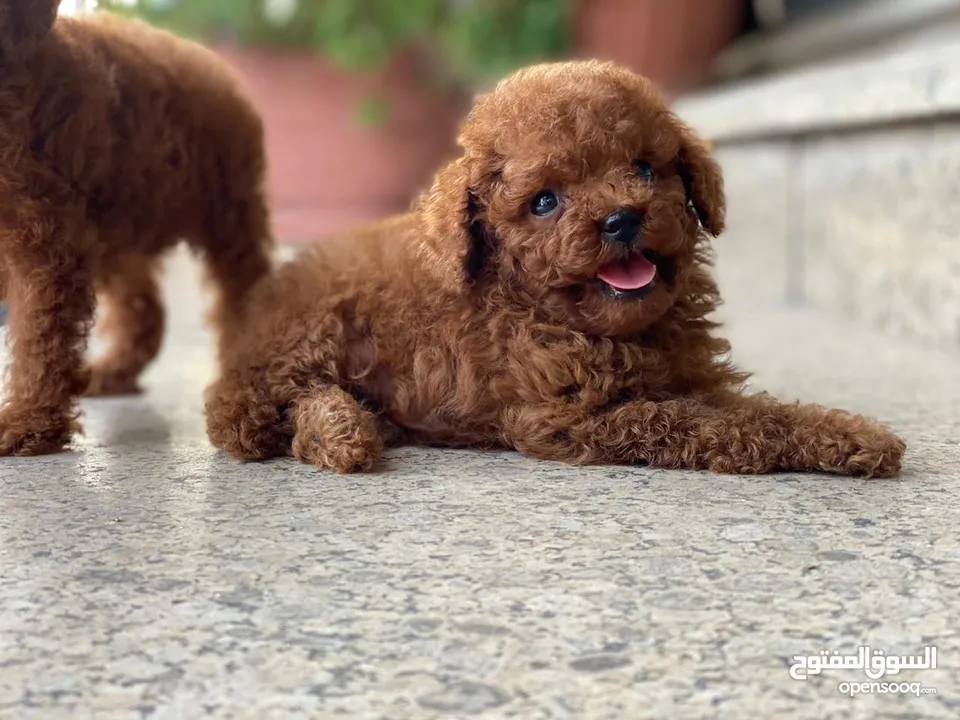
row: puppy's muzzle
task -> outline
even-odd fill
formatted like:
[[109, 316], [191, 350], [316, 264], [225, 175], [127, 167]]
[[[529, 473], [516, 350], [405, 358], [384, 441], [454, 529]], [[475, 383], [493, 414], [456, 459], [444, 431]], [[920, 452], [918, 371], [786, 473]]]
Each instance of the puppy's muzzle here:
[[601, 235], [604, 241], [613, 248], [617, 248], [616, 257], [599, 268], [595, 277], [601, 281], [607, 294], [618, 299], [634, 299], [644, 297], [661, 284], [669, 286], [674, 283], [676, 276], [676, 263], [673, 258], [665, 257], [651, 248], [642, 246], [641, 238], [644, 233], [645, 213], [633, 208], [619, 208], [606, 217], [601, 223]]
[[603, 239], [611, 243], [615, 243], [629, 246], [635, 241], [642, 230], [644, 219], [643, 213], [631, 208], [619, 208], [606, 217], [602, 223], [601, 230]]

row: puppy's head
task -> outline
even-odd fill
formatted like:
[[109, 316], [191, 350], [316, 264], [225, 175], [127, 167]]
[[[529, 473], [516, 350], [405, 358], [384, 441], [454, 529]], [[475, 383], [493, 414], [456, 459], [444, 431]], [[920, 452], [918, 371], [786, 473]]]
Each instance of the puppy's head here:
[[53, 26], [57, 16], [60, 0], [0, 0], [0, 47], [6, 52], [23, 50], [38, 42], [47, 35]]
[[612, 336], [638, 332], [658, 319], [688, 289], [688, 281], [703, 259], [702, 244], [706, 234], [717, 235], [723, 230], [725, 209], [722, 176], [705, 143], [668, 110], [656, 89], [646, 80], [613, 64], [590, 61], [543, 64], [519, 71], [477, 101], [458, 138], [464, 154], [441, 171], [418, 208], [424, 231], [424, 257], [450, 291], [464, 292], [478, 279], [494, 281], [510, 301], [529, 304], [549, 320], [593, 335]]

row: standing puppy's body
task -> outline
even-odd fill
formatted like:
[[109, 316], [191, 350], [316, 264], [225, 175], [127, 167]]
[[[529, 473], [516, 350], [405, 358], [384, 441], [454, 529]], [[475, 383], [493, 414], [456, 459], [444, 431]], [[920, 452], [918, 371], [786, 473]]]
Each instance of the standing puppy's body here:
[[[269, 270], [268, 216], [262, 193], [265, 166], [261, 121], [229, 70], [210, 51], [139, 23], [100, 13], [84, 19], [56, 18], [58, 0], [0, 0], [0, 253], [0, 268], [10, 309], [8, 328], [12, 345], [5, 406], [0, 414], [0, 454], [37, 454], [59, 450], [69, 441], [75, 422], [78, 395], [134, 392], [138, 375], [159, 351], [165, 318], [157, 283], [159, 255], [184, 238], [202, 256], [219, 293], [215, 318], [225, 348], [242, 320], [247, 290]], [[104, 329], [111, 335], [112, 347], [87, 371], [83, 356], [98, 293], [105, 303]]]
[[708, 318], [720, 300], [709, 270], [709, 238], [724, 228], [724, 201], [720, 171], [703, 143], [666, 108], [648, 82], [613, 65], [592, 62], [539, 65], [516, 74], [479, 100], [460, 134], [464, 155], [443, 169], [410, 215], [311, 249], [259, 286], [251, 300], [251, 324], [207, 394], [208, 429], [213, 444], [242, 459], [259, 459], [291, 452], [306, 461], [343, 472], [372, 467], [385, 443], [413, 442], [441, 445], [515, 448], [531, 456], [580, 463], [632, 463], [753, 473], [785, 469], [885, 476], [898, 472], [905, 445], [873, 420], [812, 406], [781, 404], [766, 396], [744, 395], [744, 378], [726, 359], [729, 347]]

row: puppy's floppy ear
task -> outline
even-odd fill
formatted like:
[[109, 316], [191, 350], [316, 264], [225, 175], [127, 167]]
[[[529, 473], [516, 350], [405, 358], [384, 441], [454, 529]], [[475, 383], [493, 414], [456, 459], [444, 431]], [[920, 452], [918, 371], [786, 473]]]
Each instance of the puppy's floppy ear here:
[[0, 44], [7, 48], [18, 47], [24, 44], [38, 41], [48, 34], [52, 28], [57, 17], [60, 0], [0, 0]]
[[420, 221], [420, 255], [426, 269], [434, 274], [443, 287], [454, 293], [465, 293], [479, 275], [483, 260], [485, 230], [482, 222], [476, 218], [479, 208], [478, 188], [471, 181], [474, 175], [470, 161], [462, 156], [439, 171], [430, 189], [419, 199], [415, 211]]
[[726, 207], [723, 178], [721, 168], [713, 156], [709, 144], [678, 119], [674, 117], [673, 121], [680, 139], [680, 147], [677, 160], [679, 173], [684, 183], [688, 200], [705, 230], [715, 237], [724, 230]]

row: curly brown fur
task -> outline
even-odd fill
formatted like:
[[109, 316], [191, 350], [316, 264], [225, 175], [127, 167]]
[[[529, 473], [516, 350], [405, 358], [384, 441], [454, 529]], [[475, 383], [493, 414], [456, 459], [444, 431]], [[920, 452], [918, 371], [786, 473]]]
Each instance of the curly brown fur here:
[[321, 386], [314, 392], [298, 400], [295, 405], [293, 426], [295, 433], [292, 444], [293, 455], [303, 461], [308, 462], [343, 473], [370, 469], [379, 458], [382, 444], [375, 415], [362, 407], [351, 395], [339, 387]]
[[[410, 214], [315, 247], [283, 267], [255, 290], [251, 325], [206, 398], [211, 442], [237, 457], [250, 460], [291, 453], [322, 467], [361, 468], [378, 455], [381, 442], [478, 447], [511, 447], [534, 457], [577, 463], [633, 463], [731, 473], [807, 470], [874, 476], [894, 476], [900, 468], [904, 442], [872, 420], [811, 405], [782, 404], [767, 396], [744, 393], [745, 376], [729, 363], [729, 346], [709, 318], [721, 300], [710, 272], [710, 237], [723, 231], [725, 207], [721, 173], [707, 146], [667, 109], [649, 82], [611, 64], [587, 62], [541, 65], [519, 72], [479, 99], [461, 132], [462, 156], [444, 168]], [[631, 278], [655, 263], [656, 276], [635, 293], [608, 268], [630, 268]], [[643, 223], [628, 232], [611, 224], [611, 213], [626, 208], [638, 213]], [[556, 193], [557, 207], [537, 216], [534, 199], [546, 188]], [[372, 415], [379, 421], [379, 436], [369, 430]]]
[[[0, 0], [0, 267], [10, 308], [9, 335], [12, 345], [5, 406], [0, 413], [0, 455], [45, 453], [62, 449], [76, 429], [78, 395], [134, 392], [139, 374], [160, 350], [165, 316], [156, 280], [158, 256], [183, 238], [202, 256], [219, 293], [214, 314], [223, 350], [242, 326], [247, 290], [269, 270], [268, 216], [262, 190], [265, 169], [261, 121], [231, 72], [209, 51], [147, 26], [101, 13], [82, 19], [56, 18], [58, 0]], [[113, 345], [89, 370], [84, 364], [84, 352], [99, 293], [105, 302], [104, 327]]]

